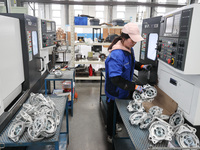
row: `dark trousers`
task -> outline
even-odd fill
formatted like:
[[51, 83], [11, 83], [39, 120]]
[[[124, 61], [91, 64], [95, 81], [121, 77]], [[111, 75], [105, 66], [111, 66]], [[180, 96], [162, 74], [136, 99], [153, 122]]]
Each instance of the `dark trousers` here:
[[[112, 137], [113, 133], [113, 123], [114, 109], [114, 105], [115, 101], [114, 100], [110, 100], [110, 102], [107, 101], [107, 134]], [[119, 113], [117, 109], [116, 115], [116, 119], [118, 122], [119, 118]]]
[[[115, 101], [114, 100], [110, 100], [110, 102], [108, 102], [108, 96], [107, 99], [107, 134], [112, 137], [113, 133], [113, 123], [114, 109], [114, 105]], [[116, 107], [116, 122], [119, 122], [121, 118], [120, 117], [118, 109]], [[124, 99], [128, 99], [131, 100], [132, 98], [133, 91], [132, 93], [130, 92], [129, 96], [126, 98]]]

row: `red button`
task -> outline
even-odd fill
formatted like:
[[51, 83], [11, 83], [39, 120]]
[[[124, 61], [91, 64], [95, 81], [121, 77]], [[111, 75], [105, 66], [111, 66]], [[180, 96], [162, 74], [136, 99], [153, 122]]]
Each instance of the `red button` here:
[[161, 56], [158, 54], [157, 57], [158, 58]]
[[168, 64], [170, 64], [171, 63], [171, 59], [168, 59]]

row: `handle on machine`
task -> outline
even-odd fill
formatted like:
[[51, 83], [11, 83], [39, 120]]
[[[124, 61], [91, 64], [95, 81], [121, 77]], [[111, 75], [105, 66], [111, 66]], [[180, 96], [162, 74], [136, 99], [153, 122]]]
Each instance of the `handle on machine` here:
[[39, 69], [39, 73], [40, 72], [44, 71], [44, 58], [42, 57], [37, 57], [37, 58], [42, 60], [42, 69]]

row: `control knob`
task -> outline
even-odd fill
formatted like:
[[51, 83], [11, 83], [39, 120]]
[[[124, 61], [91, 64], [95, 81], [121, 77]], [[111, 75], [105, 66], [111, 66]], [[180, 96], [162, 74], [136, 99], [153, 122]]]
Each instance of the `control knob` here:
[[177, 46], [177, 43], [172, 43], [172, 46], [175, 47]]
[[175, 53], [175, 51], [173, 51], [172, 50], [171, 55], [174, 55]]

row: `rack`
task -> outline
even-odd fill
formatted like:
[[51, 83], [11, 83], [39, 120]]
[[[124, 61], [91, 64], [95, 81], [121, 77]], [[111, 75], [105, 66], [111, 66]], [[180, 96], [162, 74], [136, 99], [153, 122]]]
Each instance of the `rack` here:
[[[68, 104], [68, 99], [67, 97], [63, 97], [51, 96], [50, 97], [54, 102], [59, 112], [60, 116], [60, 124], [57, 129], [55, 135], [52, 136], [52, 137], [44, 139], [40, 141], [35, 142], [31, 142], [29, 138], [28, 137], [27, 132], [24, 133], [18, 142], [14, 142], [9, 139], [8, 136], [8, 132], [12, 124], [12, 119], [9, 124], [3, 131], [0, 135], [0, 149], [3, 147], [26, 147], [31, 150], [35, 149], [39, 150], [43, 150], [50, 146], [50, 145], [54, 146], [52, 148], [56, 150], [68, 149], [67, 148], [68, 143], [69, 145], [69, 136], [68, 117], [68, 107], [67, 102]], [[62, 122], [64, 117], [64, 113], [66, 113], [66, 132], [60, 132], [61, 130]], [[27, 103], [29, 100], [28, 98]], [[17, 113], [18, 114], [20, 111]]]
[[63, 75], [64, 76], [59, 77], [55, 77], [55, 74], [53, 73], [48, 74], [46, 78], [45, 79], [45, 95], [47, 95], [47, 82], [49, 81], [53, 81], [54, 85], [54, 89], [56, 89], [55, 85], [55, 81], [71, 81], [71, 100], [69, 104], [68, 103], [69, 107], [68, 107], [71, 111], [71, 116], [73, 116], [73, 108], [74, 92], [75, 92], [74, 88], [73, 83], [75, 80], [75, 72], [73, 68], [71, 71], [67, 70], [66, 71], [62, 71]]
[[[120, 26], [112, 26], [114, 27], [108, 26], [103, 26], [95, 25], [97, 26], [83, 25], [74, 25], [74, 12], [72, 12], [71, 15], [71, 27], [70, 25], [71, 29], [71, 55], [72, 57], [70, 65], [71, 67], [75, 67], [75, 64], [104, 64], [104, 61], [99, 61], [101, 60], [95, 61], [83, 60], [75, 61], [75, 46], [80, 45], [86, 45], [91, 46], [96, 45], [107, 46], [111, 44], [112, 43], [90, 43], [92, 44], [86, 43], [75, 43], [75, 39], [74, 35], [75, 31], [75, 28], [89, 28], [94, 29], [101, 28], [99, 29], [106, 28], [111, 29], [109, 28], [116, 29], [121, 29], [124, 27]], [[74, 79], [79, 80], [101, 80], [101, 77], [99, 76], [90, 76], [88, 77], [77, 77]]]

